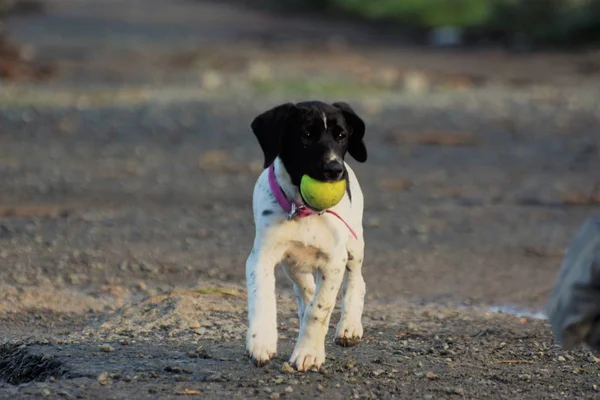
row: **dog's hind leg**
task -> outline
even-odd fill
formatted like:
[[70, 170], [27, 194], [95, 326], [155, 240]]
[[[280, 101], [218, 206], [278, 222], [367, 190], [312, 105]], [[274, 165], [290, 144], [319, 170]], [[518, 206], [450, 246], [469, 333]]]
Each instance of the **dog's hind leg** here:
[[309, 272], [296, 269], [287, 265], [283, 265], [283, 268], [287, 276], [293, 284], [293, 288], [298, 304], [298, 316], [300, 321], [302, 321], [306, 307], [313, 299], [316, 287], [313, 274]]
[[339, 345], [346, 347], [354, 346], [360, 342], [363, 334], [363, 328], [361, 323], [366, 287], [362, 274], [362, 267], [364, 252], [364, 241], [360, 238], [350, 242], [348, 248], [348, 259], [346, 267], [346, 274], [344, 282], [344, 290], [341, 317], [336, 329], [335, 342]]

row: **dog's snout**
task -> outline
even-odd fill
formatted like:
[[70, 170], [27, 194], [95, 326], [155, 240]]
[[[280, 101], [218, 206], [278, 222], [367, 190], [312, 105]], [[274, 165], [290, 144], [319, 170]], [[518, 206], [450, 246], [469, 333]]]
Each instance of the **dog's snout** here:
[[331, 160], [326, 162], [323, 166], [323, 170], [325, 177], [329, 180], [340, 180], [343, 175], [343, 167], [342, 163], [337, 160]]

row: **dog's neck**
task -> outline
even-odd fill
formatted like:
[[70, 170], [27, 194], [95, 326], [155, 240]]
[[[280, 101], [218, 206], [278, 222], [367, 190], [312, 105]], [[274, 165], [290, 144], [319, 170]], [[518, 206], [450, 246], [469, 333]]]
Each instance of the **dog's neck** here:
[[302, 204], [303, 202], [300, 192], [299, 188], [292, 183], [292, 180], [280, 157], [276, 157], [274, 164], [274, 169], [275, 175], [277, 182], [281, 188], [288, 199], [289, 200], [298, 204]]

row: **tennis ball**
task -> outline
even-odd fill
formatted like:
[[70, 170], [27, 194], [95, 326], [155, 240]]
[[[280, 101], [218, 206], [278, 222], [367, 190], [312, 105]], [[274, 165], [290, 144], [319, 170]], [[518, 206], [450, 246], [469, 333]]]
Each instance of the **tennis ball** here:
[[305, 202], [311, 207], [317, 210], [324, 210], [332, 207], [339, 203], [344, 196], [346, 188], [346, 180], [344, 179], [334, 182], [325, 182], [316, 180], [307, 175], [303, 175], [300, 185], [300, 192]]

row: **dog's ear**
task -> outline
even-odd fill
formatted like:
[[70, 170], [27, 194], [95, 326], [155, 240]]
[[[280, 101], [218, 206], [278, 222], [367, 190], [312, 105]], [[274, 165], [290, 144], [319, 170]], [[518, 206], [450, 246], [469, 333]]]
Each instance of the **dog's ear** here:
[[345, 119], [352, 131], [349, 138], [348, 152], [353, 158], [359, 162], [365, 162], [367, 159], [367, 150], [363, 139], [365, 132], [365, 123], [347, 103], [343, 102], [337, 102], [332, 104], [335, 107], [341, 110]]
[[297, 107], [291, 103], [285, 103], [266, 111], [254, 118], [251, 124], [251, 128], [257, 139], [261, 147], [264, 154], [264, 168], [267, 168], [275, 159], [279, 153], [281, 144], [281, 140], [286, 128], [286, 123], [297, 110]]

